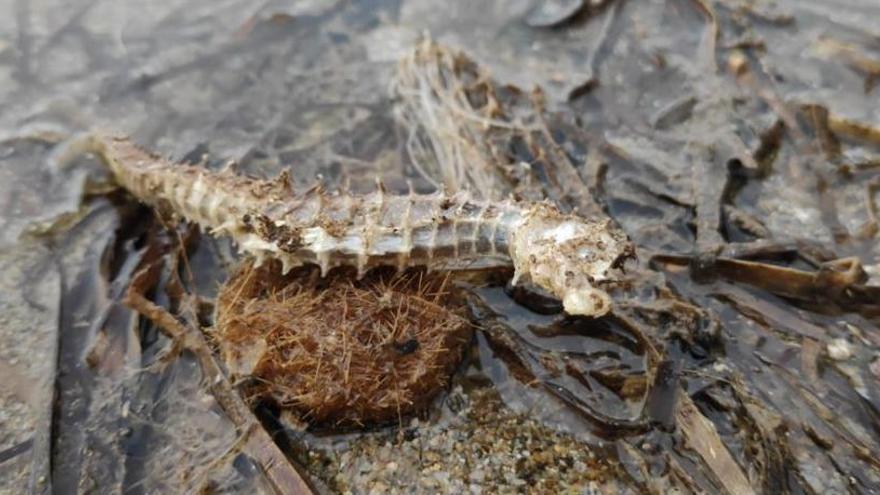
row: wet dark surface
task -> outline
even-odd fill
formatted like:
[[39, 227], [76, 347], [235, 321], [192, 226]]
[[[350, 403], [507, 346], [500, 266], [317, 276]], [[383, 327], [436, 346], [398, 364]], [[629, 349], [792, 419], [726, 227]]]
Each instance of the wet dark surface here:
[[[503, 280], [470, 292], [469, 309], [481, 328], [459, 378], [466, 388], [492, 386], [508, 409], [575, 438], [621, 465], [604, 484], [626, 492], [715, 492], [870, 493], [880, 491], [880, 304], [876, 201], [880, 187], [880, 26], [880, 8], [871, 0], [553, 2], [555, 9], [524, 0], [489, 2], [364, 1], [244, 2], [69, 2], [0, 0], [0, 247], [5, 265], [20, 267], [27, 276], [4, 270], [2, 290], [21, 302], [3, 315], [3, 353], [9, 353], [0, 424], [0, 485], [12, 492], [59, 490], [130, 492], [177, 491], [209, 486], [232, 491], [253, 490], [260, 482], [253, 459], [235, 452], [237, 434], [210, 392], [200, 386], [201, 371], [191, 355], [163, 361], [171, 342], [119, 302], [137, 268], [157, 244], [170, 243], [155, 215], [121, 195], [85, 194], [86, 167], [59, 173], [46, 165], [57, 141], [95, 127], [120, 132], [174, 159], [206, 160], [212, 168], [236, 159], [242, 172], [269, 178], [288, 168], [299, 184], [369, 184], [379, 175], [390, 189], [403, 190], [407, 178], [424, 190], [439, 178], [419, 175], [406, 148], [408, 130], [395, 122], [390, 84], [399, 60], [427, 33], [437, 42], [462, 50], [490, 75], [505, 111], [540, 114], [550, 135], [524, 145], [522, 134], [498, 132], [491, 137], [500, 158], [533, 166], [486, 196], [543, 197], [586, 213], [607, 212], [637, 243], [639, 261], [628, 267], [628, 282], [614, 291], [614, 314], [596, 321], [563, 317], [554, 303], [520, 288], [505, 291]], [[186, 289], [210, 300], [235, 260], [234, 248], [204, 235], [191, 245]], [[318, 436], [294, 434], [278, 441], [298, 461], [309, 457], [309, 447], [341, 453], [357, 433], [324, 431]], [[544, 110], [538, 110], [504, 85], [543, 89]], [[149, 297], [162, 307], [178, 310], [174, 295], [159, 289]], [[22, 394], [36, 378], [55, 382]], [[65, 229], [45, 228], [63, 212]], [[564, 160], [576, 175], [558, 177]], [[583, 188], [567, 188], [574, 176]]]

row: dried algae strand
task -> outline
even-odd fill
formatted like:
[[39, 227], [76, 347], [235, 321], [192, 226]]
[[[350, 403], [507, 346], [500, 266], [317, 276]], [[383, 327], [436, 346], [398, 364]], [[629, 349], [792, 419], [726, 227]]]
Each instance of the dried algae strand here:
[[407, 131], [406, 148], [413, 167], [426, 179], [439, 188], [444, 187], [449, 191], [470, 190], [481, 198], [496, 199], [505, 197], [510, 187], [506, 173], [498, 171], [508, 164], [497, 157], [496, 135], [505, 142], [534, 130], [535, 115], [508, 115], [496, 94], [496, 85], [488, 73], [464, 54], [425, 39], [401, 59], [389, 89], [395, 100], [394, 114], [401, 127]]
[[[603, 216], [602, 208], [595, 200], [576, 166], [548, 123], [557, 120], [547, 108], [543, 91], [537, 87], [527, 92], [494, 79], [488, 70], [463, 52], [426, 38], [401, 59], [391, 85], [391, 92], [395, 100], [394, 113], [400, 125], [406, 132], [406, 148], [412, 167], [431, 182], [444, 185], [449, 191], [468, 190], [482, 198], [500, 200], [513, 194], [522, 199], [539, 200], [550, 197], [565, 211], [576, 211], [583, 215]], [[586, 160], [596, 162], [595, 149]]]
[[251, 393], [296, 411], [311, 423], [352, 425], [399, 420], [403, 416], [425, 409], [433, 398], [445, 388], [471, 337], [470, 322], [438, 303], [448, 300], [447, 278], [438, 272], [407, 272], [391, 276], [387, 271], [373, 271], [361, 280], [354, 280], [342, 271], [335, 271], [324, 279], [304, 268], [283, 276], [276, 260], [255, 268], [253, 261], [246, 261], [221, 290], [216, 305], [216, 337], [223, 357], [233, 375], [255, 377]]
[[282, 274], [302, 264], [318, 264], [323, 275], [336, 266], [355, 266], [359, 277], [375, 266], [453, 268], [488, 259], [514, 266], [514, 282], [524, 276], [561, 299], [568, 314], [599, 316], [608, 312], [612, 302], [602, 286], [613, 282], [623, 261], [634, 254], [628, 238], [606, 218], [586, 218], [561, 212], [549, 204], [474, 199], [467, 192], [394, 195], [386, 193], [381, 183], [375, 192], [357, 197], [346, 191], [328, 193], [318, 186], [296, 195], [286, 173], [271, 181], [234, 175], [231, 171], [214, 172], [199, 166], [175, 164], [139, 148], [126, 138], [92, 134], [69, 141], [65, 153], [92, 152], [105, 162], [119, 184], [144, 203], [175, 212], [214, 233], [231, 236], [243, 251], [254, 256], [258, 264], [267, 259], [277, 259]]

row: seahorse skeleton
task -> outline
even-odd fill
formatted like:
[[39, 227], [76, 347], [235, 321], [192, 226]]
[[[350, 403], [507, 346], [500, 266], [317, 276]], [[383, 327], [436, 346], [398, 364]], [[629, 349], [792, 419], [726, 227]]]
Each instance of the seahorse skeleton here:
[[633, 248], [624, 233], [612, 225], [609, 219], [591, 219], [562, 213], [550, 204], [476, 200], [466, 193], [447, 193], [391, 195], [380, 186], [373, 193], [357, 196], [345, 191], [330, 194], [317, 186], [301, 194], [294, 194], [286, 173], [271, 181], [242, 177], [230, 171], [214, 172], [197, 165], [176, 164], [141, 149], [126, 138], [91, 134], [73, 140], [66, 154], [92, 152], [108, 166], [119, 185], [146, 204], [171, 210], [218, 235], [230, 235], [242, 251], [251, 254], [260, 262], [267, 258], [280, 259], [284, 272], [308, 262], [319, 265], [323, 274], [336, 266], [355, 266], [361, 276], [369, 269], [378, 265], [443, 267], [461, 265], [462, 261], [489, 257], [514, 266], [514, 283], [524, 276], [561, 299], [566, 313], [595, 316], [606, 314], [611, 306], [611, 298], [600, 287], [614, 280], [621, 261], [633, 255]]

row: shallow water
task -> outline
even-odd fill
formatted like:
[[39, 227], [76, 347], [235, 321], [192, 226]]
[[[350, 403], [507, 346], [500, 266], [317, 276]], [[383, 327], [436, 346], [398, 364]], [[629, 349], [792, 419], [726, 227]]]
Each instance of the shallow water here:
[[[390, 189], [403, 187], [407, 178], [426, 188], [404, 151], [405, 132], [395, 124], [388, 87], [397, 62], [423, 35], [466, 52], [501, 85], [544, 88], [548, 127], [602, 207], [625, 229], [640, 249], [631, 287], [614, 293], [620, 311], [601, 321], [572, 320], [521, 305], [499, 286], [474, 290], [468, 306], [484, 326], [458, 376], [463, 392], [492, 387], [510, 419], [564, 433], [617, 463], [598, 485], [632, 492], [732, 490], [737, 481], [721, 474], [674, 422], [670, 408], [690, 402], [709, 423], [749, 484], [758, 492], [868, 492], [880, 490], [880, 366], [877, 295], [880, 273], [876, 211], [879, 149], [880, 9], [873, 0], [819, 1], [610, 1], [550, 28], [528, 25], [536, 2], [517, 0], [491, 2], [361, 1], [246, 2], [234, 1], [0, 1], [0, 195], [3, 263], [26, 268], [27, 277], [5, 270], [0, 280], [22, 314], [4, 313], [3, 354], [9, 368], [1, 402], [0, 485], [8, 489], [143, 491], [210, 485], [238, 492], [259, 482], [253, 462], [242, 455], [227, 463], [209, 464], [236, 443], [228, 419], [198, 382], [200, 372], [189, 355], [167, 367], [155, 365], [169, 341], [118, 303], [158, 224], [150, 211], [133, 205], [124, 195], [89, 196], [78, 211], [86, 176], [80, 170], [58, 175], [45, 165], [57, 139], [96, 127], [116, 131], [177, 160], [207, 157], [212, 168], [234, 158], [244, 173], [270, 177], [287, 168], [299, 183], [368, 184], [380, 175]], [[193, 291], [210, 298], [235, 258], [227, 243], [203, 238], [192, 253]], [[280, 439], [300, 459], [325, 455], [332, 471], [357, 434], [325, 432]], [[827, 260], [858, 256], [869, 278], [843, 290], [767, 267], [790, 267], [811, 275]], [[778, 244], [747, 256], [762, 265], [723, 267], [709, 253], [718, 245], [762, 239]], [[70, 211], [73, 228], [62, 234], [22, 239], [22, 231]], [[448, 429], [449, 400], [441, 400], [420, 426], [426, 439]], [[51, 376], [56, 388], [41, 386], [22, 398], [22, 385]], [[874, 134], [853, 132], [848, 120], [874, 128]], [[166, 307], [170, 300], [159, 291], [153, 298]], [[394, 436], [394, 427], [369, 434]], [[357, 449], [363, 462], [371, 449]]]

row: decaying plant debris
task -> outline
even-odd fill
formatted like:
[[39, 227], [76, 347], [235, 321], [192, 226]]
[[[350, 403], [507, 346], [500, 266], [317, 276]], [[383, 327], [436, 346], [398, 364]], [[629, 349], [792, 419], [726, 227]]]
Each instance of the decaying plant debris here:
[[415, 412], [423, 411], [436, 395], [448, 387], [451, 374], [458, 365], [465, 347], [471, 340], [471, 324], [455, 312], [448, 274], [416, 272], [394, 275], [373, 272], [367, 279], [355, 281], [347, 271], [336, 271], [327, 280], [310, 270], [298, 270], [284, 277], [272, 263], [257, 268], [246, 262], [222, 288], [217, 299], [215, 338], [231, 374], [255, 381], [249, 393], [299, 412], [304, 421], [326, 425], [360, 425], [399, 421]]
[[[178, 480], [178, 486], [187, 486], [194, 491], [210, 490], [224, 487], [211, 477], [213, 472], [222, 471], [221, 467], [232, 462], [243, 452], [260, 469], [257, 486], [273, 491], [301, 494], [312, 493], [309, 484], [287, 460], [266, 431], [258, 422], [243, 399], [215, 360], [199, 326], [197, 315], [197, 299], [185, 293], [178, 274], [180, 250], [174, 248], [165, 259], [147, 260], [146, 264], [132, 279], [124, 300], [127, 305], [154, 323], [173, 339], [173, 349], [178, 352], [185, 350], [195, 354], [197, 361], [212, 394], [234, 425], [238, 438], [226, 452], [219, 452], [200, 474], [195, 476], [183, 471], [184, 479]], [[168, 284], [165, 288], [189, 319], [186, 323], [181, 323], [177, 317], [145, 297], [144, 292], [155, 289], [163, 269], [167, 269]]]
[[406, 131], [406, 148], [413, 166], [420, 175], [436, 187], [451, 191], [465, 190], [490, 199], [505, 198], [512, 192], [519, 198], [535, 201], [551, 198], [563, 209], [576, 211], [585, 216], [602, 214], [568, 155], [553, 139], [543, 115], [544, 97], [539, 87], [530, 94], [512, 86], [501, 86], [493, 82], [487, 72], [463, 53], [451, 51], [426, 39], [400, 61], [392, 85], [392, 93], [396, 97], [395, 114], [399, 123]]
[[[714, 312], [695, 306], [667, 287], [663, 279], [648, 275], [650, 268], [633, 277], [626, 303], [615, 308], [607, 331], [629, 333], [642, 360], [623, 360], [613, 367], [592, 356], [583, 357], [561, 349], [542, 349], [528, 333], [536, 334], [534, 323], [513, 325], [491, 316], [491, 304], [477, 303], [490, 311], [482, 321], [491, 349], [508, 363], [510, 375], [571, 408], [600, 436], [610, 435], [623, 445], [662, 441], [662, 437], [680, 438], [685, 451], [667, 450], [661, 455], [674, 474], [662, 484], [647, 483], [643, 489], [696, 489], [703, 472], [684, 467], [679, 457], [689, 450], [698, 454], [716, 482], [730, 493], [752, 493], [756, 489], [775, 490], [792, 486], [781, 471], [793, 469], [785, 419], [762, 403], [748, 385], [752, 370], [739, 370], [724, 357], [725, 335]], [[562, 203], [579, 201], [558, 189], [539, 188], [532, 166], [521, 169], [524, 176], [513, 183], [504, 180], [518, 163], [541, 164], [540, 158], [561, 145], [541, 139], [541, 129], [525, 124], [551, 118], [534, 98], [523, 100], [515, 89], [500, 87], [463, 54], [426, 41], [404, 65], [395, 90], [404, 98], [404, 123], [418, 122], [409, 142], [430, 144], [410, 148], [418, 170], [461, 188], [508, 184], [500, 193], [536, 190]], [[756, 321], [804, 339], [805, 347], [816, 353], [816, 342], [828, 341], [827, 330], [807, 323], [793, 324], [785, 320], [799, 317], [790, 312], [773, 311], [747, 291], [718, 279], [748, 285], [804, 303], [821, 304], [833, 311], [854, 311], [875, 319], [880, 289], [864, 285], [868, 278], [858, 258], [840, 258], [804, 243], [767, 241], [726, 243], [720, 235], [725, 218], [744, 226], [743, 217], [718, 215], [744, 185], [732, 173], [728, 183], [696, 192], [698, 246], [703, 250], [696, 255], [658, 252], [651, 257], [652, 266], [675, 274], [684, 270], [696, 283], [715, 285], [708, 292]], [[705, 414], [713, 409], [699, 406], [691, 394], [678, 392], [690, 372], [681, 353], [699, 362], [714, 355], [716, 364], [710, 375], [728, 376], [715, 386], [728, 389], [734, 402], [721, 413], [731, 415], [731, 423], [755, 434], [751, 453], [740, 458]], [[781, 146], [785, 125], [774, 127], [747, 161], [755, 171], [770, 149]], [[854, 461], [873, 471], [874, 463], [862, 455], [870, 448], [841, 430], [834, 430], [845, 437]], [[554, 322], [540, 331], [540, 335], [563, 335], [596, 326]], [[528, 145], [503, 148], [501, 152], [486, 144], [506, 139]], [[815, 132], [833, 136], [827, 128], [805, 129], [799, 126], [791, 131], [795, 136]], [[813, 270], [782, 266], [778, 263], [802, 258]], [[425, 148], [434, 151], [434, 168], [417, 165], [425, 160]], [[625, 448], [634, 464], [641, 464], [639, 449]], [[437, 173], [437, 164], [453, 162], [445, 177]], [[436, 118], [446, 102], [450, 111], [446, 120]], [[715, 201], [715, 213], [701, 216], [699, 212], [711, 207], [708, 202]], [[815, 427], [803, 427], [804, 434], [815, 441]], [[815, 400], [805, 398], [804, 408], [817, 407]], [[471, 169], [454, 158], [468, 156]], [[593, 151], [601, 156], [614, 149]], [[682, 278], [673, 285], [680, 292]], [[870, 474], [862, 482], [875, 483]], [[434, 116], [434, 121], [413, 116]], [[561, 168], [571, 163], [566, 155]], [[463, 122], [454, 133], [454, 122]], [[654, 296], [643, 296], [649, 287]], [[814, 369], [807, 357], [803, 364]], [[872, 237], [871, 228], [861, 228]]]
[[[29, 396], [28, 407], [5, 408], [0, 429], [16, 432], [0, 445], [0, 489], [45, 491], [58, 487], [131, 493], [141, 491], [282, 491], [353, 487], [365, 479], [377, 490], [407, 491], [399, 481], [419, 479], [420, 486], [478, 492], [486, 479], [502, 490], [581, 489], [626, 493], [869, 493], [880, 490], [878, 276], [879, 114], [877, 104], [877, 5], [869, 0], [763, 2], [733, 0], [494, 2], [451, 1], [444, 9], [424, 0], [270, 4], [257, 11], [236, 2], [153, 2], [149, 10], [123, 0], [47, 15], [42, 2], [0, 2], [9, 36], [0, 38], [0, 135], [68, 136], [89, 128], [118, 129], [165, 156], [218, 170], [235, 158], [239, 173], [267, 179], [289, 169], [294, 183], [312, 185], [319, 174], [330, 189], [373, 184], [379, 174], [389, 191], [467, 190], [486, 199], [549, 200], [564, 212], [608, 214], [634, 239], [641, 262], [611, 294], [616, 309], [599, 320], [564, 317], [557, 302], [541, 293], [474, 274], [466, 298], [477, 342], [452, 379], [454, 393], [439, 395], [419, 420], [394, 417], [379, 432], [323, 429], [320, 436], [290, 425], [271, 400], [245, 401], [261, 390], [257, 380], [230, 381], [223, 367], [219, 330], [203, 335], [214, 323], [210, 303], [236, 264], [231, 247], [186, 230], [160, 227], [153, 213], [118, 194], [92, 194], [76, 209], [85, 175], [54, 177], [40, 168], [56, 140], [33, 138], [0, 140], [0, 192], [3, 258], [27, 267], [28, 275], [5, 284], [20, 295], [8, 335], [41, 335], [2, 342], [16, 356], [44, 356], [49, 328], [29, 329], [57, 309], [58, 361], [54, 387], [35, 387], [20, 357], [10, 364], [4, 399]], [[67, 234], [44, 228], [40, 239], [15, 240], [28, 222], [49, 220], [66, 211]], [[576, 456], [533, 441], [551, 429]], [[308, 276], [281, 283], [311, 288]], [[121, 304], [125, 300], [148, 318], [141, 318]], [[418, 40], [425, 30], [442, 43]], [[602, 469], [576, 477], [570, 469]], [[503, 425], [471, 418], [507, 418]], [[457, 414], [461, 402], [470, 402], [471, 412]], [[52, 423], [48, 432], [24, 428]], [[502, 401], [481, 401], [488, 392]]]

